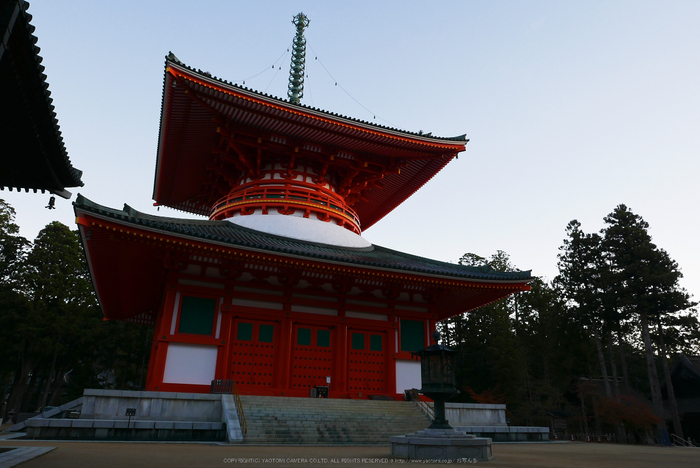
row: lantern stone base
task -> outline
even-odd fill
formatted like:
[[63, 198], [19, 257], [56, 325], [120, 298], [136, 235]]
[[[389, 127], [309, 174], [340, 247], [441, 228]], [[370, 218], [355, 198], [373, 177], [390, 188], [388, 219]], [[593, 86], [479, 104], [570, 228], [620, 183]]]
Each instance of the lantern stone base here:
[[391, 452], [392, 457], [413, 460], [459, 461], [463, 462], [488, 461], [492, 459], [492, 440], [488, 438], [478, 438], [473, 435], [451, 429], [428, 429], [403, 436], [395, 436], [390, 438]]

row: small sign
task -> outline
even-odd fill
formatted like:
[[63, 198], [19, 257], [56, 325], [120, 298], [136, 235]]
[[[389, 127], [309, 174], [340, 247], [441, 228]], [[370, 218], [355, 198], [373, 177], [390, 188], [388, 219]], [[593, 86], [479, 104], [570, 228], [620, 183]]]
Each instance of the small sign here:
[[126, 416], [135, 416], [136, 412], [136, 408], [126, 408]]

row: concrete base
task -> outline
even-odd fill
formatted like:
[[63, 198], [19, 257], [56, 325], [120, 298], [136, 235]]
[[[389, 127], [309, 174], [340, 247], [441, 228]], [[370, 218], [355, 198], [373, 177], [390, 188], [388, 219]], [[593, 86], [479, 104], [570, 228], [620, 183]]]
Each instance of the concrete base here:
[[[445, 404], [445, 417], [455, 430], [473, 434], [477, 437], [489, 438], [496, 442], [549, 441], [549, 427], [512, 426], [508, 426], [506, 420], [506, 405], [502, 404], [447, 403]], [[428, 401], [428, 406], [434, 408], [434, 403]], [[425, 414], [432, 419], [432, 414]]]
[[473, 434], [477, 437], [486, 437], [492, 439], [493, 442], [522, 442], [526, 441], [533, 442], [545, 442], [549, 441], [549, 428], [545, 427], [509, 426], [460, 426], [454, 425], [455, 430]]
[[[143, 441], [220, 441], [239, 442], [243, 439], [231, 395], [107, 390], [86, 389], [80, 399], [10, 427], [8, 431], [25, 431], [28, 438], [53, 439], [138, 440]], [[136, 409], [132, 417], [126, 416], [127, 408]], [[69, 412], [76, 415], [69, 418], [64, 416]]]
[[465, 432], [452, 429], [444, 430], [428, 429], [403, 436], [395, 436], [390, 438], [391, 450], [391, 455], [398, 458], [413, 460], [433, 460], [437, 462], [453, 462], [472, 463], [478, 461], [488, 461], [493, 458], [492, 449], [492, 441], [488, 438], [478, 438]]
[[33, 439], [52, 439], [119, 440], [158, 441], [219, 441], [226, 440], [226, 423], [216, 422], [157, 421], [136, 420], [129, 422], [121, 420], [87, 419], [46, 419], [32, 418], [27, 420], [26, 437]]

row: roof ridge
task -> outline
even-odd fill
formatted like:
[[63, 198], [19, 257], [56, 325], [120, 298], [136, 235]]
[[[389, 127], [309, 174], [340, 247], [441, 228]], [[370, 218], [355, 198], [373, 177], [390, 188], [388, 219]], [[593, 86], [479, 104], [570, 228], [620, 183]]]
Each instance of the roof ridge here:
[[424, 257], [391, 249], [381, 246], [376, 246], [376, 248], [401, 255], [405, 257], [409, 257], [438, 264], [449, 265], [462, 269], [466, 269], [481, 273], [492, 274], [500, 274], [508, 276], [521, 276], [529, 278], [531, 277], [531, 270], [520, 271], [520, 270], [511, 272], [496, 270], [491, 265], [475, 266], [463, 265], [456, 263], [441, 261], [442, 260], [431, 259]]

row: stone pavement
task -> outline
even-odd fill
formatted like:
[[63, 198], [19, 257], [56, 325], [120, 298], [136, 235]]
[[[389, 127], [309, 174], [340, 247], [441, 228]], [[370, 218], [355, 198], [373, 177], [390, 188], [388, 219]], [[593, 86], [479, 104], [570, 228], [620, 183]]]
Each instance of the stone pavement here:
[[[0, 447], [56, 447], [56, 449], [21, 464], [22, 468], [50, 467], [55, 468], [97, 468], [210, 467], [319, 467], [335, 466], [344, 468], [413, 465], [419, 464], [390, 458], [388, 446], [273, 446], [233, 445], [209, 443], [159, 443], [34, 441], [13, 439], [0, 441]], [[675, 468], [700, 466], [700, 449], [673, 447], [634, 446], [610, 444], [557, 442], [553, 443], [497, 443], [493, 445], [494, 459], [490, 462], [482, 462], [491, 468], [506, 467], [544, 468], [555, 467], [638, 468]], [[420, 463], [421, 466], [445, 466], [444, 463]], [[451, 466], [465, 466], [462, 462]]]
[[11, 450], [3, 451], [6, 447], [0, 447], [0, 468], [10, 468], [40, 456], [52, 450], [55, 450], [55, 447], [29, 446], [16, 446]]

